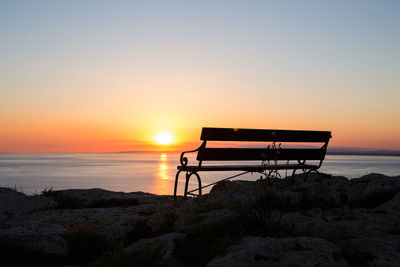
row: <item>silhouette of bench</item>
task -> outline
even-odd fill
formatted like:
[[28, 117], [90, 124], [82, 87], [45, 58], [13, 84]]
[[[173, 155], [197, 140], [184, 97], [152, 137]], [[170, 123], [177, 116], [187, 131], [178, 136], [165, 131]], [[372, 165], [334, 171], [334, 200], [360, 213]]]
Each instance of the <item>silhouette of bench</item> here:
[[[292, 170], [292, 184], [294, 175], [297, 170], [302, 170], [305, 174], [305, 180], [309, 173], [313, 171], [320, 175], [318, 171], [325, 157], [328, 144], [331, 137], [331, 132], [325, 131], [272, 130], [256, 129], [216, 128], [203, 127], [200, 139], [204, 142], [197, 149], [183, 152], [180, 157], [180, 164], [177, 168], [174, 190], [174, 198], [177, 194], [178, 179], [181, 172], [186, 172], [185, 181], [184, 198], [186, 199], [188, 195], [198, 196], [202, 194], [202, 189], [217, 183], [217, 182], [202, 187], [199, 172], [234, 171], [242, 171], [243, 173], [226, 178], [219, 181], [230, 179], [250, 172], [261, 173], [268, 179], [271, 175], [280, 176], [279, 170]], [[233, 148], [217, 147], [206, 147], [207, 142], [211, 141], [238, 142], [245, 142], [248, 147], [244, 148], [240, 147]], [[234, 165], [230, 164], [207, 165], [202, 164], [207, 161], [218, 162], [222, 163], [228, 161], [253, 161], [247, 164]], [[189, 181], [193, 174], [197, 177], [198, 185], [198, 189], [188, 191]], [[188, 165], [188, 159], [184, 154], [197, 152], [197, 164], [193, 165]], [[250, 142], [270, 142], [268, 143], [261, 143], [265, 147], [253, 147]], [[321, 147], [317, 147], [307, 144], [307, 148], [303, 148], [306, 143], [322, 143]], [[283, 148], [282, 143], [292, 143], [292, 147], [288, 148]], [[193, 193], [198, 190], [197, 194]]]

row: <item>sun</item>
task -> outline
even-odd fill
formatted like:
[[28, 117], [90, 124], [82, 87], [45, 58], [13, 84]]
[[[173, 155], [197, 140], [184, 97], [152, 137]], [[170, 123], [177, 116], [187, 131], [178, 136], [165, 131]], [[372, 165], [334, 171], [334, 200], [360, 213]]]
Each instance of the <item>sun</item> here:
[[154, 139], [157, 144], [164, 145], [168, 145], [174, 142], [172, 135], [166, 132], [161, 132], [156, 135]]

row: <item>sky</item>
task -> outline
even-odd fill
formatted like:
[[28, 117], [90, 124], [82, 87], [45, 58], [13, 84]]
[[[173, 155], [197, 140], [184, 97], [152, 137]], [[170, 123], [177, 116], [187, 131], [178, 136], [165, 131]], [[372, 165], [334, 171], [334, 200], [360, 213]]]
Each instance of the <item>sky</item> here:
[[205, 126], [214, 127], [314, 130], [330, 130], [333, 136], [329, 146], [400, 150], [400, 1], [343, 0], [339, 1], [77, 1], [3, 1], [0, 7], [0, 152], [104, 152], [161, 149], [154, 142], [154, 137], [161, 132], [169, 132], [176, 142], [170, 148], [179, 149], [199, 143], [201, 128]]

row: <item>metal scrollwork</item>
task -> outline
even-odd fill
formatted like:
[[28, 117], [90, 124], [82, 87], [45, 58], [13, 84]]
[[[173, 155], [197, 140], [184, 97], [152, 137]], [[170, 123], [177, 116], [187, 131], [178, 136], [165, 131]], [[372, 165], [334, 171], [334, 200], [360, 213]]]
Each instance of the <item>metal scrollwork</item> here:
[[185, 153], [187, 152], [183, 152], [180, 157], [180, 164], [183, 166], [187, 166], [188, 162], [188, 161], [187, 157], [183, 157], [184, 153]]
[[183, 156], [185, 155], [183, 154], [189, 153], [196, 152], [200, 150], [200, 149], [205, 147], [206, 141], [204, 141], [197, 149], [189, 151], [185, 151], [181, 153], [180, 160], [180, 164], [183, 166], [187, 166], [188, 162], [188, 158]]

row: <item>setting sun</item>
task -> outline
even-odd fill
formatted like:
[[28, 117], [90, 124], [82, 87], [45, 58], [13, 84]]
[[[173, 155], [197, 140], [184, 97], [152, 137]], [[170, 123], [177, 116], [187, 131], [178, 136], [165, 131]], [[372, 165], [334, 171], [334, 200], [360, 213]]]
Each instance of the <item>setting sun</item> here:
[[158, 133], [155, 137], [155, 141], [157, 144], [164, 145], [168, 145], [172, 143], [173, 142], [173, 138], [171, 134], [164, 132], [160, 133]]

